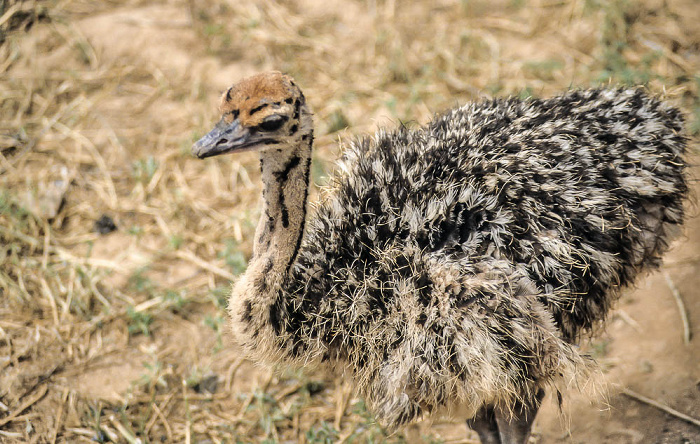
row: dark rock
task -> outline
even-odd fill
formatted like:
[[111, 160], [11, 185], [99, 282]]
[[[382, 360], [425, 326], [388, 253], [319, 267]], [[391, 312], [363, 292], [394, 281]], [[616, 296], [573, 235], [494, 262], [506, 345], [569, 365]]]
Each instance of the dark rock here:
[[117, 226], [111, 217], [103, 214], [94, 224], [94, 230], [100, 234], [105, 235], [117, 230]]

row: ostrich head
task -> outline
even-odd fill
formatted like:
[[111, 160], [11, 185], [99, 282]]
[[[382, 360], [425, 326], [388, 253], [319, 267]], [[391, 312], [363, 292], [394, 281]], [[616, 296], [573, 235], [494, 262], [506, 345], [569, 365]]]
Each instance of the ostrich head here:
[[306, 104], [304, 95], [290, 76], [277, 72], [268, 72], [249, 77], [230, 87], [222, 96], [220, 107], [222, 117], [212, 130], [193, 145], [192, 153], [201, 159], [226, 153], [253, 150], [265, 151], [280, 150], [296, 146], [312, 132], [312, 124], [311, 113]]

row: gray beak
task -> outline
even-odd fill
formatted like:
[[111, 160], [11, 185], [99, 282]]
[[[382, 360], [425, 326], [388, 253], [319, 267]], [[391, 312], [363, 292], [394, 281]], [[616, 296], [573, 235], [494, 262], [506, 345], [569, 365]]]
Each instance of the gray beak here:
[[248, 128], [242, 126], [237, 119], [229, 124], [222, 118], [211, 131], [195, 143], [192, 148], [192, 153], [199, 158], [205, 158], [236, 151], [242, 151], [259, 142], [258, 138], [253, 136]]

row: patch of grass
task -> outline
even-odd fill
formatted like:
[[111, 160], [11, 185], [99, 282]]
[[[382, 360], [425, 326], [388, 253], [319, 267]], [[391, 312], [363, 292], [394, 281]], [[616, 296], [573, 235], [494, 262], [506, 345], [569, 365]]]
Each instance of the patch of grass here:
[[148, 271], [148, 267], [143, 267], [136, 270], [129, 278], [129, 286], [132, 290], [152, 296], [154, 295], [157, 286], [146, 274]]
[[527, 99], [535, 96], [533, 89], [529, 86], [527, 86], [521, 90], [518, 94], [519, 99]]
[[219, 35], [223, 33], [224, 29], [223, 25], [219, 24], [213, 24], [209, 23], [211, 24], [206, 24], [203, 29], [203, 33], [207, 36], [209, 37]]
[[[359, 443], [376, 444], [389, 442], [388, 435], [375, 420], [373, 415], [368, 411], [364, 400], [359, 399], [352, 407], [352, 413], [360, 417], [361, 421], [355, 425], [355, 429], [348, 439], [348, 443]], [[399, 435], [393, 435], [391, 442], [403, 442], [403, 437]]]
[[142, 334], [146, 336], [151, 336], [150, 327], [153, 322], [153, 316], [150, 314], [143, 311], [137, 311], [131, 306], [127, 308], [127, 316], [129, 320], [128, 331], [130, 335], [137, 334]]
[[211, 316], [206, 316], [203, 321], [206, 326], [210, 328], [216, 332], [220, 332], [221, 327], [224, 323], [224, 319], [220, 316], [213, 317]]
[[694, 79], [696, 90], [696, 92], [693, 98], [692, 108], [691, 115], [692, 116], [688, 126], [688, 130], [692, 136], [696, 136], [700, 135], [700, 75], [695, 75]]
[[146, 387], [148, 392], [153, 392], [157, 387], [167, 388], [168, 384], [163, 373], [163, 364], [155, 356], [153, 362], [142, 362], [146, 372], [142, 374], [136, 382], [136, 384]]
[[326, 160], [314, 155], [312, 163], [311, 176], [312, 174], [313, 183], [320, 187], [326, 185], [330, 178], [329, 172], [327, 168]]
[[189, 374], [185, 380], [185, 384], [190, 388], [194, 388], [200, 383], [203, 378], [203, 373], [197, 366], [193, 366], [190, 370]]
[[523, 66], [525, 72], [536, 77], [537, 78], [545, 80], [553, 80], [555, 72], [560, 70], [564, 67], [564, 63], [556, 59], [545, 59], [547, 60], [531, 61], [526, 62]]
[[[180, 313], [183, 309], [190, 301], [187, 295], [187, 291], [183, 289], [179, 290], [164, 288], [147, 276], [148, 271], [148, 267], [143, 267], [138, 269], [130, 276], [128, 284], [130, 291], [135, 293], [139, 293], [145, 296], [149, 299], [162, 298], [162, 302], [158, 305], [162, 308], [167, 309], [174, 313]], [[140, 326], [143, 321], [139, 319], [139, 315], [134, 314], [134, 324]], [[143, 330], [139, 327], [131, 330], [138, 331]]]
[[148, 184], [153, 177], [155, 173], [159, 166], [158, 162], [153, 156], [149, 156], [144, 159], [140, 159], [133, 162], [132, 167], [132, 177], [138, 182], [144, 184]]
[[225, 321], [225, 317], [221, 315], [214, 316], [206, 315], [203, 321], [204, 325], [212, 329], [216, 334], [216, 343], [212, 351], [214, 353], [220, 351], [223, 346], [222, 336], [222, 332]]
[[138, 239], [142, 237], [144, 235], [145, 231], [143, 227], [139, 225], [133, 225], [127, 230], [128, 234], [129, 234], [137, 238]]
[[237, 275], [243, 273], [247, 267], [247, 262], [243, 254], [238, 247], [238, 243], [232, 239], [226, 239], [224, 242], [224, 250], [219, 253], [219, 257], [224, 259], [225, 262], [232, 272]]
[[6, 225], [19, 232], [33, 231], [38, 229], [38, 225], [39, 221], [13, 197], [8, 190], [0, 189], [0, 217], [6, 220], [0, 220], [1, 225]]
[[398, 104], [396, 97], [393, 97], [393, 96], [388, 99], [384, 101], [384, 104], [394, 118], [398, 117], [397, 102]]
[[288, 416], [284, 413], [275, 398], [270, 394], [262, 390], [258, 389], [253, 393], [253, 401], [248, 409], [257, 417], [256, 423], [264, 434], [267, 440], [273, 438], [273, 428], [277, 429], [277, 423], [287, 420]]
[[648, 84], [652, 79], [661, 79], [661, 76], [655, 73], [652, 69], [652, 64], [660, 57], [660, 53], [654, 52], [645, 54], [638, 65], [632, 65], [628, 63], [622, 51], [625, 45], [619, 44], [615, 44], [607, 49], [604, 55], [604, 67], [596, 80], [601, 83], [605, 83], [612, 79], [615, 82], [631, 86]]
[[634, 3], [628, 0], [616, 0], [593, 6], [601, 8], [604, 12], [603, 29], [601, 45], [602, 49], [602, 68], [596, 79], [597, 82], [605, 83], [611, 80], [627, 85], [646, 85], [653, 79], [661, 79], [661, 76], [652, 69], [653, 63], [659, 59], [661, 53], [657, 51], [645, 50], [641, 54], [641, 60], [636, 63], [630, 63], [628, 59], [628, 53], [635, 52], [639, 58], [639, 50], [633, 51], [629, 43], [633, 40], [632, 28], [637, 18]]
[[327, 133], [330, 134], [344, 129], [350, 126], [350, 123], [348, 119], [345, 115], [342, 110], [336, 108], [330, 115], [328, 119], [327, 128]]
[[605, 358], [609, 352], [610, 339], [601, 339], [595, 341], [591, 343], [592, 355], [595, 359]]
[[693, 118], [689, 125], [689, 130], [691, 135], [696, 136], [700, 135], [700, 103], [694, 107], [693, 112]]
[[187, 291], [183, 290], [178, 291], [170, 289], [166, 289], [164, 293], [164, 300], [168, 305], [168, 307], [176, 313], [181, 311], [186, 305], [189, 301], [185, 295]]
[[84, 422], [88, 424], [91, 429], [94, 433], [92, 440], [101, 444], [112, 442], [110, 437], [101, 426], [102, 412], [102, 407], [99, 402], [97, 406], [90, 404], [87, 408], [87, 417]]
[[325, 421], [321, 421], [320, 424], [316, 424], [309, 429], [306, 433], [306, 442], [310, 444], [320, 443], [321, 444], [331, 444], [335, 442], [339, 439], [339, 433], [332, 425]]
[[217, 287], [209, 291], [209, 297], [210, 299], [218, 310], [225, 310], [227, 306], [229, 295], [230, 297], [231, 290], [230, 286], [225, 286], [221, 287]]
[[202, 36], [207, 41], [207, 51], [211, 54], [219, 55], [224, 51], [231, 50], [233, 39], [228, 24], [216, 20], [219, 16], [226, 15], [229, 11], [229, 7], [225, 4], [218, 4], [215, 11], [209, 11], [202, 8], [198, 9], [197, 13], [200, 25], [198, 28]]
[[[238, 274], [246, 268], [245, 248], [230, 239], [231, 217], [237, 218], [247, 245], [257, 223], [256, 198], [248, 196], [259, 183], [257, 159], [249, 153], [200, 162], [190, 156], [190, 146], [210, 123], [221, 89], [252, 70], [280, 69], [293, 75], [318, 114], [313, 180], [324, 185], [335, 156], [333, 132], [347, 128], [348, 139], [363, 134], [372, 123], [426, 121], [430, 113], [490, 95], [546, 96], [596, 82], [647, 84], [653, 95], [665, 89], [688, 115], [688, 132], [700, 136], [700, 81], [692, 56], [699, 33], [677, 9], [688, 1], [591, 0], [537, 3], [524, 0], [506, 0], [496, 14], [490, 1], [395, 4], [388, 2], [329, 3], [315, 11], [311, 2], [238, 1], [234, 9], [222, 2], [188, 2], [189, 14], [167, 2], [131, 2], [129, 8], [140, 33], [156, 33], [167, 37], [147, 39], [131, 53], [93, 35], [134, 26], [121, 20], [122, 2], [71, 2], [11, 0], [0, 2], [0, 16], [13, 9], [0, 26], [0, 63], [7, 74], [0, 81], [0, 300], [0, 356], [7, 353], [12, 371], [1, 373], [23, 393], [25, 376], [49, 365], [69, 366], [110, 356], [129, 359], [135, 341], [153, 350], [141, 384], [134, 384], [123, 405], [105, 406], [88, 395], [69, 392], [57, 437], [58, 441], [135, 442], [185, 442], [187, 432], [192, 442], [333, 442], [345, 437], [349, 443], [400, 443], [402, 435], [385, 433], [362, 404], [352, 401], [337, 431], [332, 424], [337, 402], [334, 382], [300, 373], [273, 379], [251, 399], [250, 377], [232, 377], [232, 395], [203, 399], [182, 386], [183, 379], [194, 391], [207, 377], [202, 370], [237, 363], [240, 350], [222, 342], [231, 283], [193, 263], [180, 270], [183, 251]], [[62, 210], [54, 220], [43, 220], [23, 208], [23, 197], [64, 167], [73, 179]], [[191, 354], [190, 336], [180, 344], [154, 333], [180, 316], [211, 348]], [[31, 407], [38, 418], [56, 415], [62, 387], [50, 383], [49, 393]], [[99, 214], [111, 214], [120, 224], [121, 235], [100, 236], [92, 228]], [[35, 427], [29, 440], [52, 441], [52, 435], [30, 420]], [[3, 432], [24, 434], [26, 421], [6, 423]], [[168, 43], [188, 50], [162, 60], [151, 55], [168, 53]], [[138, 340], [115, 344], [125, 325]], [[613, 354], [607, 343], [596, 343], [597, 355]], [[217, 411], [231, 412], [236, 421], [217, 421]], [[160, 277], [179, 284], [177, 288], [163, 288]], [[145, 257], [158, 262], [134, 271]], [[158, 26], [160, 12], [174, 26]], [[97, 16], [103, 29], [90, 29]], [[182, 23], [196, 33], [178, 32]], [[119, 53], [119, 57], [95, 57], [99, 54]], [[214, 197], [212, 184], [225, 193]], [[581, 35], [590, 30], [601, 38]], [[440, 442], [428, 435], [424, 442]]]
[[173, 235], [168, 238], [168, 243], [171, 248], [175, 250], [176, 250], [180, 249], [184, 242], [184, 239], [179, 235]]

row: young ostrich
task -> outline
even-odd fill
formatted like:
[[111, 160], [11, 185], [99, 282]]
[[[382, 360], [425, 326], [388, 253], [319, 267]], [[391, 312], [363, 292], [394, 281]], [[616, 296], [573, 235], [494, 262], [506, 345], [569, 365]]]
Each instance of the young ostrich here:
[[546, 386], [555, 388], [586, 377], [593, 362], [572, 344], [604, 318], [618, 291], [644, 269], [656, 267], [683, 218], [682, 200], [686, 194], [683, 121], [678, 110], [632, 89], [598, 89], [569, 92], [549, 100], [492, 100], [452, 109], [419, 129], [400, 128], [358, 141], [347, 150], [328, 192], [311, 219], [305, 218], [313, 138], [312, 114], [302, 92], [290, 76], [275, 72], [252, 76], [231, 87], [221, 98], [222, 119], [192, 149], [199, 158], [250, 150], [260, 152], [264, 203], [247, 272], [234, 285], [229, 307], [234, 334], [254, 360], [302, 365], [324, 364], [349, 374], [378, 420], [391, 429], [442, 409], [460, 412], [484, 443], [526, 443]]

